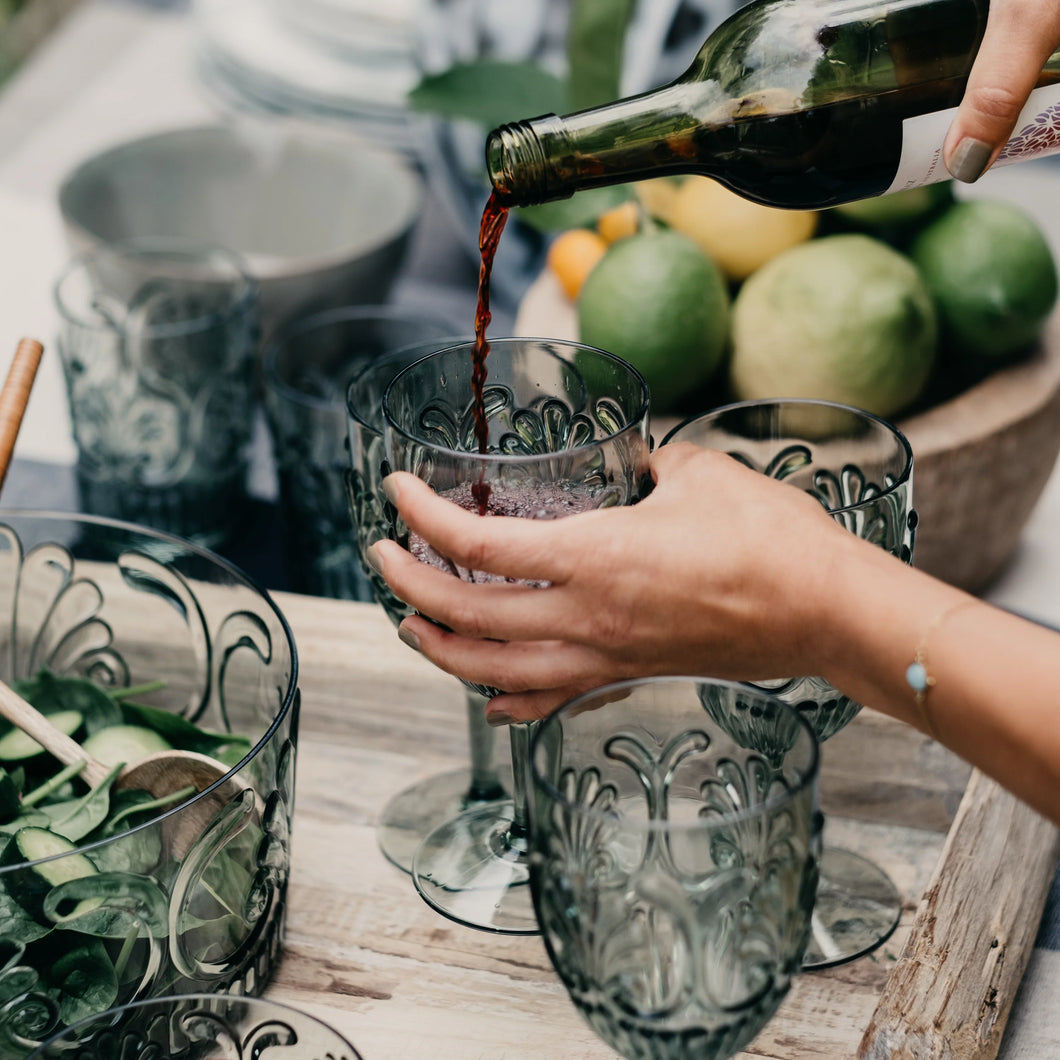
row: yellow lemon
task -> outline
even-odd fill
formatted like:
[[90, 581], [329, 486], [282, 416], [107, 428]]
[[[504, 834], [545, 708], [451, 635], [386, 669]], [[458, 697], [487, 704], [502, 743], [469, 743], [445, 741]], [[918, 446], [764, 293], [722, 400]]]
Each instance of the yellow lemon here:
[[685, 178], [677, 177], [660, 177], [636, 182], [633, 186], [637, 199], [643, 208], [653, 217], [668, 223], [679, 190]]
[[710, 178], [693, 176], [685, 179], [677, 190], [669, 214], [669, 222], [673, 228], [693, 239], [719, 266], [730, 280], [741, 281], [782, 251], [807, 240], [814, 234], [818, 220], [817, 212], [782, 210], [764, 206], [737, 195]]

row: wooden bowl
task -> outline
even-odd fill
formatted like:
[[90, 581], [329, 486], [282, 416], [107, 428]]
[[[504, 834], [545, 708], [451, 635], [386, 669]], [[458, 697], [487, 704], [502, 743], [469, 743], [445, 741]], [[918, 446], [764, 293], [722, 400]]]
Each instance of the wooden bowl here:
[[[896, 423], [910, 441], [914, 455], [913, 501], [919, 517], [914, 556], [915, 566], [971, 592], [980, 592], [996, 577], [1015, 550], [1020, 534], [1050, 476], [1060, 451], [1060, 312], [1051, 319], [1038, 349], [1029, 359], [999, 371], [954, 398]], [[514, 333], [577, 339], [577, 313], [547, 269], [529, 288], [519, 308]], [[653, 432], [660, 439], [676, 420], [661, 421]]]
[[973, 593], [983, 590], [999, 573], [1016, 548], [1020, 534], [1052, 472], [1060, 449], [1060, 313], [1051, 319], [1038, 349], [1029, 359], [999, 371], [954, 398], [896, 423], [910, 441], [914, 455], [914, 504], [919, 516], [914, 553], [914, 565]]

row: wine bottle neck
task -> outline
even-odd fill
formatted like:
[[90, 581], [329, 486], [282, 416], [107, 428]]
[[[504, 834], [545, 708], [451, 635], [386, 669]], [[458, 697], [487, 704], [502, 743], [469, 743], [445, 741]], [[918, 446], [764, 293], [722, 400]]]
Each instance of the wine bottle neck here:
[[502, 125], [489, 134], [486, 145], [486, 160], [488, 175], [498, 199], [506, 206], [525, 206], [570, 197], [578, 189], [563, 178], [559, 162], [571, 155], [563, 120], [552, 113], [541, 117]]
[[[552, 114], [504, 125], [489, 134], [486, 146], [487, 173], [497, 196], [507, 206], [523, 206], [567, 198], [579, 190], [692, 170], [690, 138], [693, 131], [705, 124], [693, 112], [703, 113], [704, 97], [723, 98], [716, 86], [675, 83], [655, 91], [561, 117]], [[702, 157], [694, 168], [703, 170]]]

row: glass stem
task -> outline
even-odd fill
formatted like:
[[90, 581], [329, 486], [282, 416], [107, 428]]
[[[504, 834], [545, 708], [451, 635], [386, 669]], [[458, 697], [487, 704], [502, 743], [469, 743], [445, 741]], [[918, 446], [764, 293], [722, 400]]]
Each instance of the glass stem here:
[[466, 698], [470, 752], [470, 786], [464, 798], [465, 809], [479, 803], [496, 801], [505, 797], [505, 791], [494, 765], [495, 730], [485, 721], [486, 698], [467, 689]]
[[508, 831], [510, 849], [526, 852], [529, 846], [528, 786], [530, 762], [530, 741], [533, 729], [531, 723], [512, 723], [509, 727], [513, 776], [512, 781], [513, 788], [512, 795], [513, 806], [511, 822]]

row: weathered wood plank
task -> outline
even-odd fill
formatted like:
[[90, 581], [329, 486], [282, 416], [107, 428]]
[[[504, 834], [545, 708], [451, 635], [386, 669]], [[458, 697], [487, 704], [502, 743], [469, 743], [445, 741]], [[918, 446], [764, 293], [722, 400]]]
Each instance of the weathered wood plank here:
[[992, 1060], [997, 1054], [1012, 1004], [1030, 954], [1044, 904], [1060, 855], [1060, 834], [1055, 826], [975, 771], [916, 919], [906, 947], [886, 986], [856, 1054], [865, 1060]]

